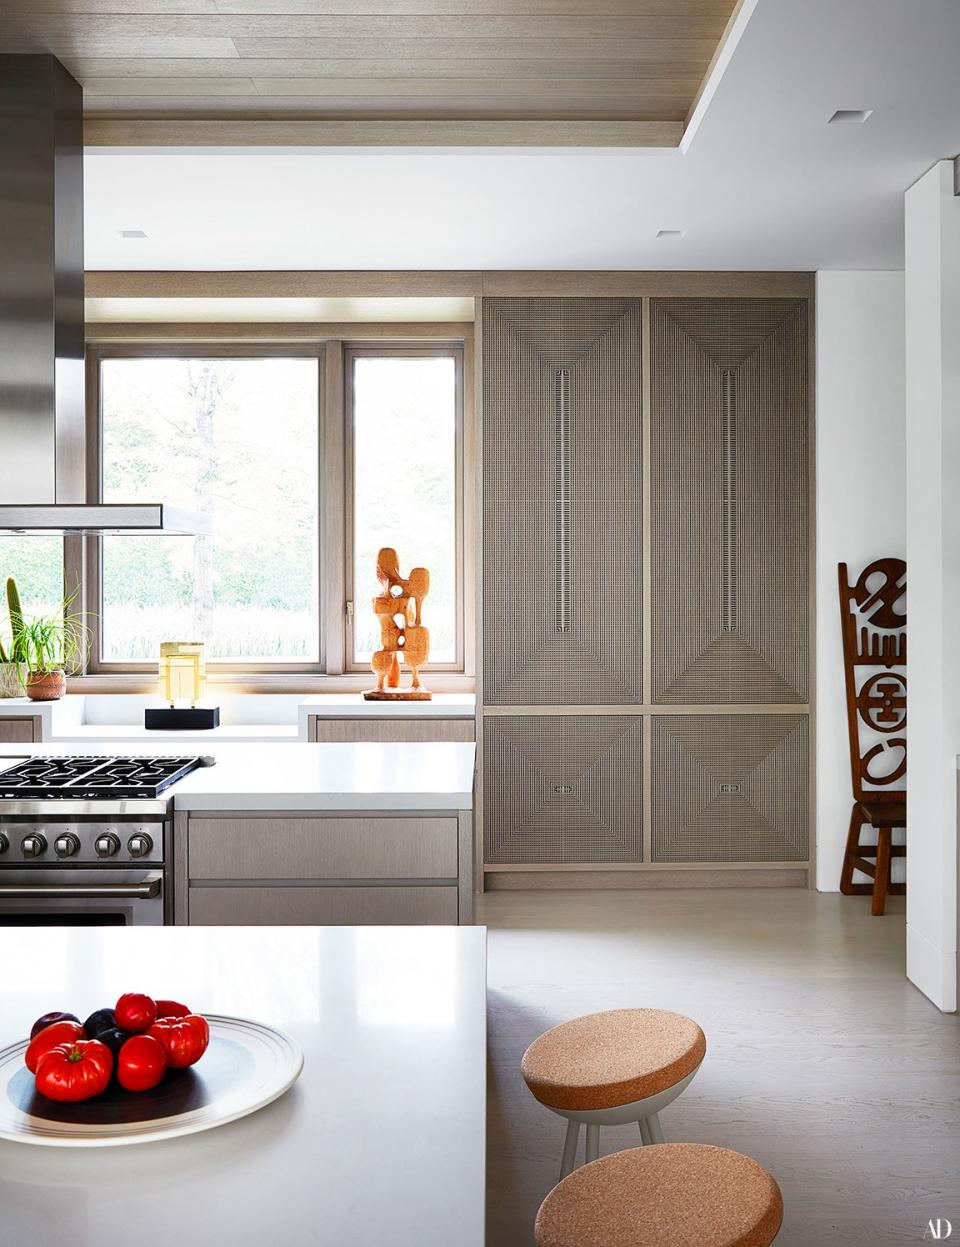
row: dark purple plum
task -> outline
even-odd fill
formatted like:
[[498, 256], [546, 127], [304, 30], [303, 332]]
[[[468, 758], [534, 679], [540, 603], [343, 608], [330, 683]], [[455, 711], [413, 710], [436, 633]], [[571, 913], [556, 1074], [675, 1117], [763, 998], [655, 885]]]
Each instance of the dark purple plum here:
[[39, 1018], [33, 1025], [30, 1034], [31, 1041], [42, 1030], [56, 1022], [69, 1021], [75, 1022], [79, 1024], [79, 1020], [76, 1015], [66, 1012], [55, 1011], [46, 1014]]
[[100, 1031], [96, 1036], [97, 1040], [109, 1048], [114, 1057], [115, 1061], [123, 1044], [130, 1038], [130, 1034], [116, 1027]]
[[99, 1038], [100, 1032], [116, 1028], [117, 1024], [114, 1009], [110, 1008], [101, 1008], [90, 1015], [83, 1025], [88, 1038]]

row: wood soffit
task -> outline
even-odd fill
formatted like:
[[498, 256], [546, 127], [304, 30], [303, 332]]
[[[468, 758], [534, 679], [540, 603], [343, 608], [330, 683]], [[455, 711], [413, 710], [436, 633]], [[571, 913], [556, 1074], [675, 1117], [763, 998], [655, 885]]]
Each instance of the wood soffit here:
[[84, 86], [87, 145], [503, 145], [676, 146], [742, 0], [417, 0], [0, 0], [0, 49], [7, 53], [51, 52]]

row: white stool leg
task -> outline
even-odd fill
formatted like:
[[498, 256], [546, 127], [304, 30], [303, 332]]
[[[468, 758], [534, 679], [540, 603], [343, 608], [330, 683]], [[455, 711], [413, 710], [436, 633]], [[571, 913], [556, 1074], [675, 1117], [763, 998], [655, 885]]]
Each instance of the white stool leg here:
[[577, 1148], [579, 1139], [580, 1123], [572, 1120], [568, 1121], [561, 1166], [560, 1175], [561, 1180], [570, 1174], [575, 1166]]
[[650, 1145], [653, 1141], [651, 1135], [649, 1124], [644, 1118], [639, 1121], [639, 1128], [643, 1145]]
[[599, 1154], [599, 1141], [600, 1129], [599, 1125], [587, 1125], [586, 1138], [586, 1160], [588, 1163], [598, 1158]]
[[647, 1125], [651, 1138], [652, 1144], [662, 1144], [664, 1139], [658, 1115], [653, 1113], [647, 1120]]

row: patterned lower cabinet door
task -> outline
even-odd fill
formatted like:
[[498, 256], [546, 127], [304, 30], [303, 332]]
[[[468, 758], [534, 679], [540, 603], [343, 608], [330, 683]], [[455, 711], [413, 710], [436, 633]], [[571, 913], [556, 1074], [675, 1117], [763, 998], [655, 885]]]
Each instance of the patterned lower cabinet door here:
[[571, 716], [488, 716], [484, 723], [484, 799], [485, 861], [492, 863], [638, 862], [642, 859], [641, 716]]
[[809, 850], [809, 784], [808, 719], [806, 715], [740, 714], [702, 715], [655, 715], [652, 720], [652, 854], [654, 862], [806, 862]]

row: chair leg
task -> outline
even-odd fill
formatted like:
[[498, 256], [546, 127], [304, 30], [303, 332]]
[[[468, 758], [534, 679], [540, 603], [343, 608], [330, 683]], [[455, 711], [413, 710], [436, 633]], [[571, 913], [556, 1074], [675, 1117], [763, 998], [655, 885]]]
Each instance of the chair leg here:
[[841, 874], [840, 887], [841, 894], [852, 895], [854, 866], [851, 858], [859, 854], [860, 846], [860, 830], [865, 820], [862, 808], [855, 802], [852, 809]]
[[570, 1174], [575, 1166], [577, 1148], [579, 1139], [580, 1123], [573, 1120], [568, 1120], [560, 1173], [561, 1180]]
[[660, 1144], [664, 1143], [664, 1138], [659, 1120], [658, 1114], [653, 1114], [647, 1120], [647, 1124], [651, 1139], [652, 1144]]
[[891, 872], [891, 848], [892, 832], [890, 827], [880, 827], [878, 831], [876, 866], [872, 897], [872, 916], [882, 916], [885, 911], [885, 905]]
[[600, 1125], [588, 1124], [586, 1131], [586, 1160], [588, 1163], [598, 1158], [599, 1154], [599, 1147]]
[[639, 1128], [643, 1145], [649, 1145], [653, 1142], [650, 1131], [649, 1124], [644, 1118], [639, 1121]]

